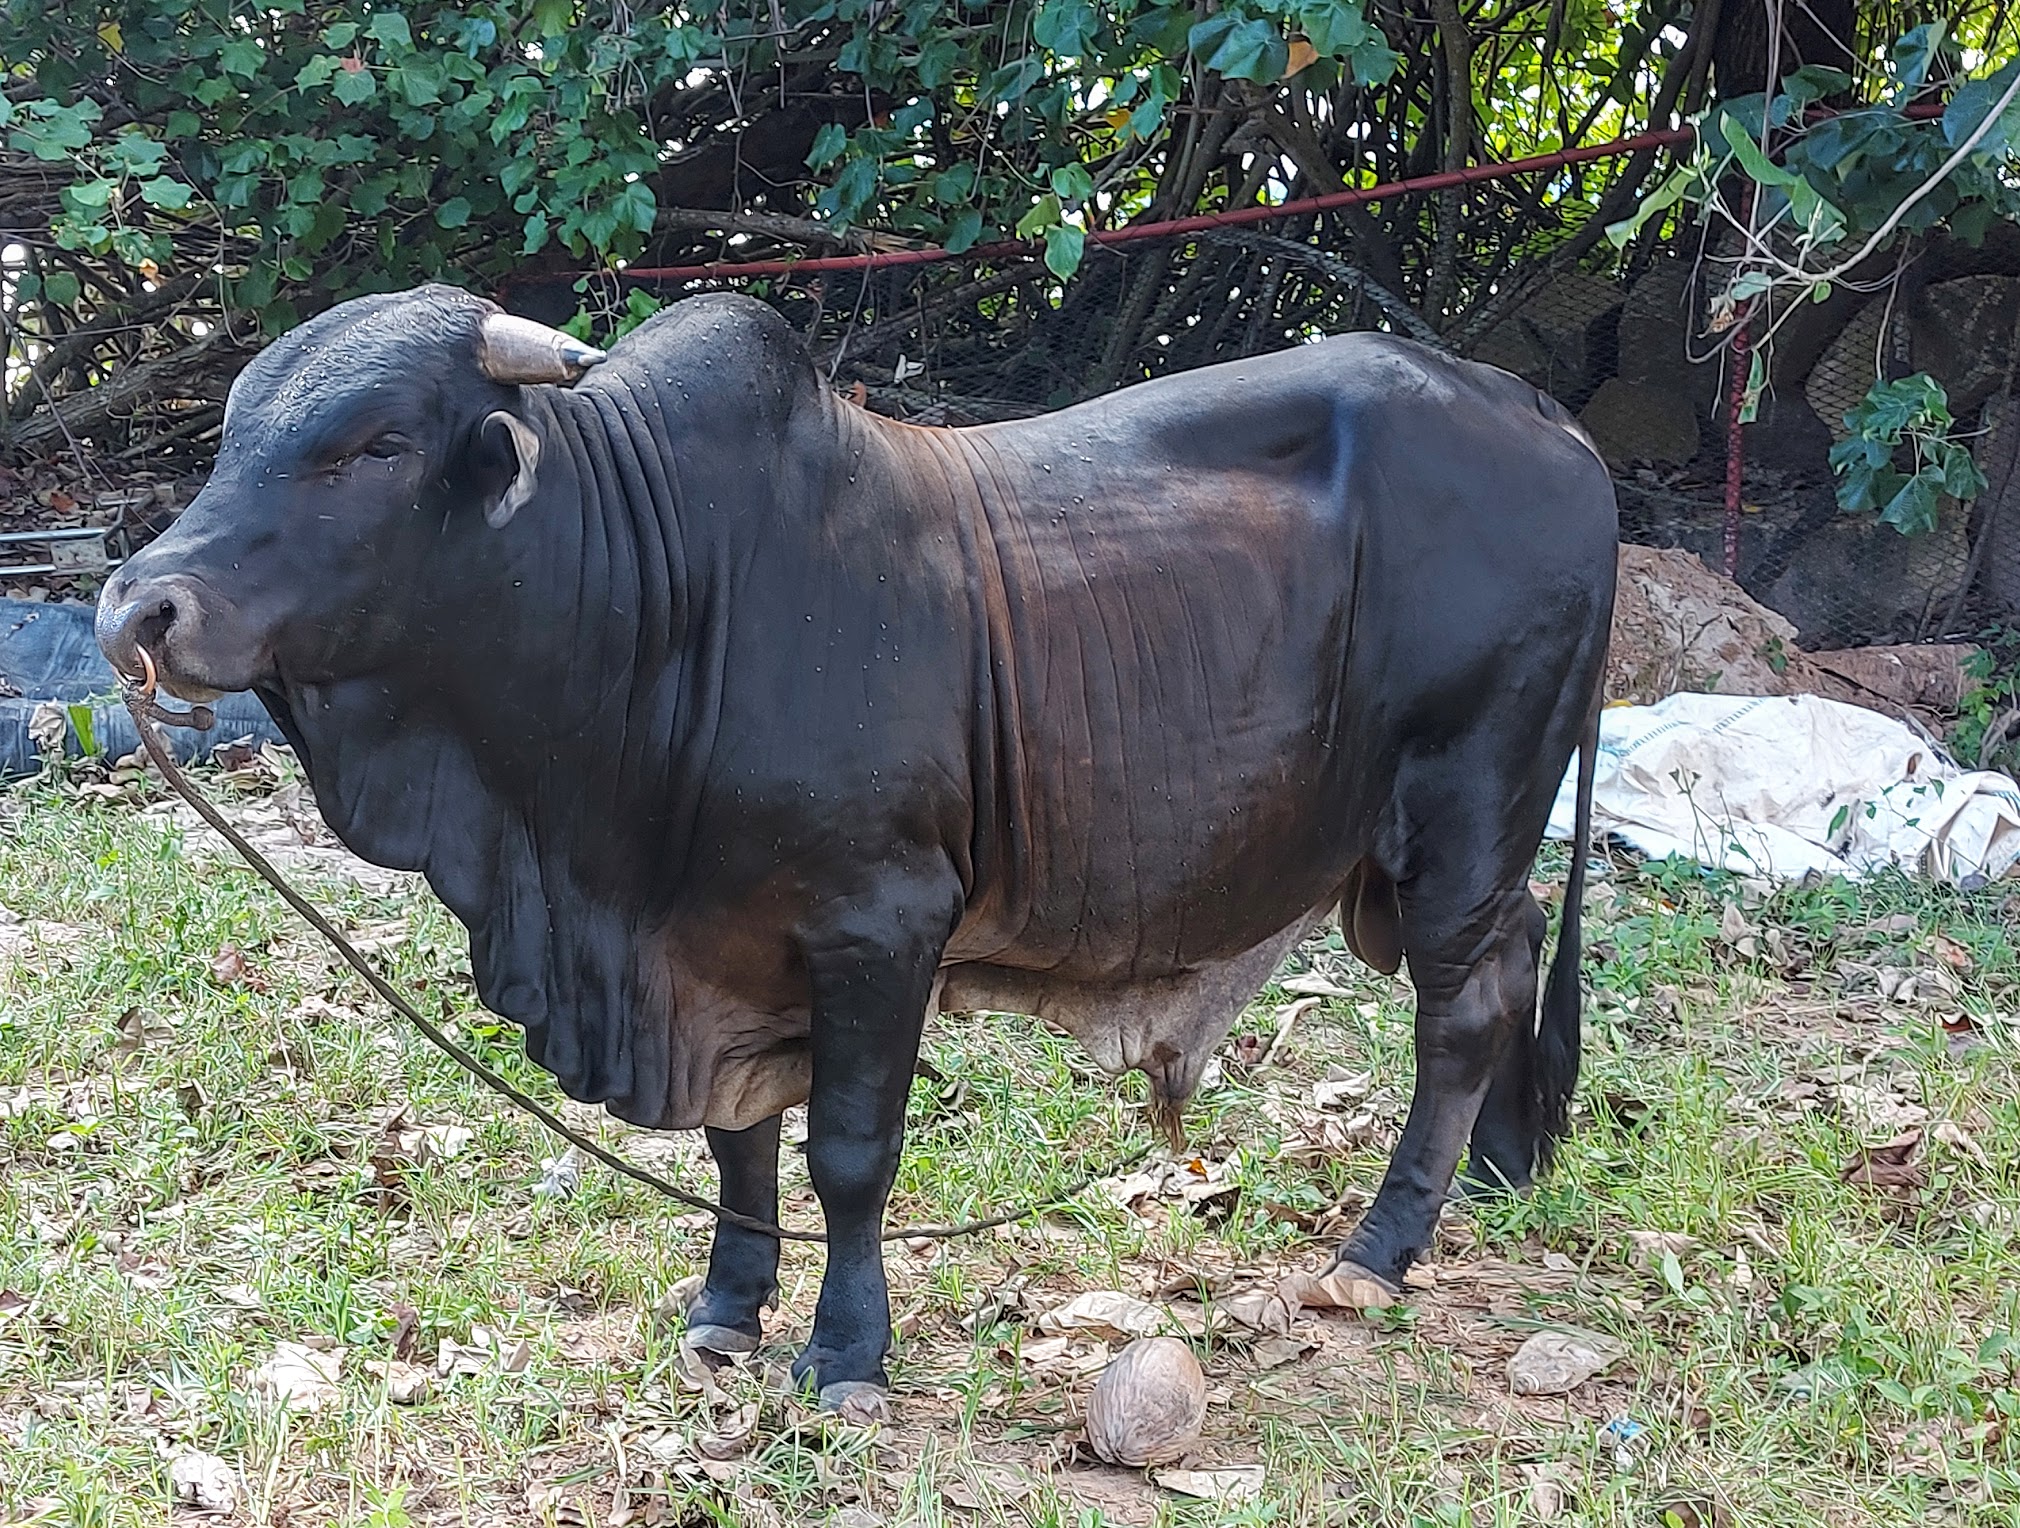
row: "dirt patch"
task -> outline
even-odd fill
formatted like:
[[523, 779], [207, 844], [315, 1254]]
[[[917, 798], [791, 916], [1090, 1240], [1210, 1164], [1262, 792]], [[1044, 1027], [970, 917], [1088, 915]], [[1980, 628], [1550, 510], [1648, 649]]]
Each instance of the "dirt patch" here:
[[1811, 655], [1798, 646], [1795, 626], [1749, 597], [1736, 583], [1708, 569], [1696, 555], [1683, 550], [1622, 546], [1605, 690], [1606, 700], [1650, 704], [1677, 692], [1753, 695], [1813, 694], [1931, 725], [1956, 705], [1963, 688], [1962, 662], [1974, 650], [1961, 645], [1872, 649]]

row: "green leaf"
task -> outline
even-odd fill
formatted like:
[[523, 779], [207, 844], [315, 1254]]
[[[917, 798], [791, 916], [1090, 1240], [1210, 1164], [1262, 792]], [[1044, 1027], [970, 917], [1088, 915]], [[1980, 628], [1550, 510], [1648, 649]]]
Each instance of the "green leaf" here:
[[1755, 423], [1766, 385], [1766, 373], [1762, 354], [1758, 349], [1750, 353], [1749, 374], [1742, 393], [1739, 417], [1741, 425]]
[[1245, 19], [1234, 13], [1224, 11], [1192, 27], [1188, 40], [1195, 57], [1224, 76], [1266, 83], [1281, 79], [1288, 65], [1288, 45], [1275, 24], [1258, 19]]
[[96, 757], [101, 751], [96, 740], [92, 709], [88, 704], [74, 703], [65, 706], [66, 716], [77, 738], [82, 753], [87, 757]]
[[944, 247], [954, 253], [964, 252], [975, 244], [982, 232], [983, 220], [981, 212], [977, 209], [970, 207], [958, 213], [951, 223], [942, 241]]
[[826, 168], [841, 156], [847, 146], [848, 130], [838, 122], [828, 122], [820, 128], [806, 157], [806, 162], [809, 168], [816, 171]]
[[1608, 225], [1605, 237], [1617, 248], [1623, 248], [1640, 234], [1649, 222], [1678, 202], [1696, 181], [1697, 173], [1694, 167], [1686, 165], [1677, 168], [1646, 198], [1628, 219]]
[[1805, 105], [1849, 89], [1853, 78], [1843, 70], [1823, 65], [1805, 64], [1782, 81], [1782, 92], [1799, 105]]
[[1976, 498], [1987, 487], [1987, 478], [1973, 459], [1971, 453], [1960, 445], [1946, 444], [1939, 453], [1941, 479], [1943, 492], [1959, 502], [1967, 502]]
[[1786, 188], [1799, 179], [1793, 173], [1772, 163], [1750, 133], [1728, 114], [1723, 128], [1726, 140], [1733, 154], [1746, 174], [1760, 185]]
[[1093, 8], [1084, 0], [1044, 0], [1032, 23], [1032, 35], [1037, 44], [1056, 55], [1084, 57], [1091, 49], [1098, 18]]
[[321, 40], [324, 46], [334, 51], [342, 51], [349, 48], [359, 33], [358, 24], [351, 22], [340, 22], [327, 27], [321, 34]]
[[1076, 163], [1058, 167], [1052, 171], [1049, 180], [1053, 191], [1066, 206], [1077, 206], [1092, 196], [1094, 189], [1092, 178], [1084, 167]]
[[649, 233], [653, 228], [657, 210], [655, 196], [650, 188], [641, 180], [627, 183], [619, 194], [616, 208], [621, 225], [640, 233]]
[[471, 204], [466, 198], [459, 196], [444, 201], [435, 211], [435, 221], [445, 229], [461, 228], [469, 222], [472, 210]]
[[1061, 224], [1046, 228], [1044, 238], [1045, 249], [1044, 260], [1049, 270], [1062, 281], [1071, 278], [1081, 263], [1084, 251], [1085, 233], [1079, 227]]
[[547, 243], [549, 236], [549, 221], [545, 212], [536, 212], [527, 218], [524, 227], [524, 237], [521, 253], [525, 255], [535, 254]]
[[249, 80], [257, 76], [267, 56], [256, 40], [241, 36], [225, 43], [218, 53], [219, 66], [225, 73]]
[[367, 35], [386, 46], [404, 50], [412, 49], [413, 43], [410, 26], [405, 16], [395, 11], [379, 11], [374, 14], [366, 28]]
[[1892, 51], [1890, 74], [1904, 92], [1911, 92], [1923, 84], [1942, 50], [1946, 34], [1946, 23], [1938, 20], [1915, 27], [1900, 37]]
[[142, 198], [147, 204], [163, 210], [178, 211], [189, 207], [193, 197], [193, 191], [190, 186], [168, 177], [157, 177], [140, 182], [139, 188]]
[[1929, 466], [1906, 478], [1881, 511], [1880, 520], [1904, 535], [1925, 534], [1936, 529], [1942, 480], [1940, 469]]
[[1046, 229], [1059, 223], [1062, 213], [1060, 201], [1056, 195], [1048, 194], [1040, 197], [1019, 220], [1015, 227], [1016, 236], [1023, 239], [1035, 238]]
[[60, 307], [70, 307], [80, 299], [82, 289], [80, 278], [70, 271], [55, 271], [48, 274], [42, 281], [42, 295], [46, 301]]
[[332, 92], [339, 101], [347, 105], [359, 105], [372, 98], [377, 88], [376, 79], [370, 70], [361, 68], [357, 70], [340, 69], [332, 79]]
[[73, 208], [89, 211], [96, 211], [108, 207], [113, 192], [117, 189], [115, 181], [104, 179], [75, 182], [64, 190], [64, 198]]
[[[2020, 69], [2019, 58], [1992, 75], [1969, 81], [1957, 89], [1943, 114], [1942, 123], [1945, 139], [1953, 148], [1966, 140], [1989, 115]], [[1978, 144], [1974, 152], [1996, 157], [2004, 154], [2020, 134], [2020, 96], [2016, 96]]]

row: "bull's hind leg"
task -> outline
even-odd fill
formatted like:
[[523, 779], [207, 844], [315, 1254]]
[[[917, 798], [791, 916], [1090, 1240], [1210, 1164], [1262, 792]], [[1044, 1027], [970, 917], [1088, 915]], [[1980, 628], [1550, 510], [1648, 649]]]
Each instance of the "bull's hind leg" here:
[[[687, 1314], [687, 1337], [693, 1345], [713, 1352], [734, 1354], [755, 1350], [762, 1335], [761, 1312], [774, 1302], [780, 1249], [776, 1238], [720, 1223], [715, 1230], [704, 1287]], [[776, 1115], [742, 1131], [708, 1128], [705, 1135], [719, 1171], [722, 1204], [735, 1212], [775, 1223], [778, 1209], [778, 1163], [781, 1117]]]
[[1416, 1085], [1408, 1118], [1376, 1199], [1340, 1252], [1339, 1259], [1393, 1285], [1431, 1242], [1470, 1132], [1519, 1030], [1534, 1015], [1536, 983], [1533, 905], [1523, 882], [1484, 895], [1463, 876], [1420, 876], [1402, 884], [1403, 942], [1418, 1000], [1415, 1025]]

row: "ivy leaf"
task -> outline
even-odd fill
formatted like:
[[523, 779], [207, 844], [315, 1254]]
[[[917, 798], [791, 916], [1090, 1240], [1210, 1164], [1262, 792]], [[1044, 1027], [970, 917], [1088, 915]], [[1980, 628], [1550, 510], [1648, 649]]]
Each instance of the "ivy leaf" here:
[[42, 281], [42, 294], [45, 300], [59, 307], [73, 306], [80, 298], [82, 289], [79, 277], [70, 271], [56, 271], [48, 274]]
[[445, 229], [461, 228], [469, 222], [472, 210], [471, 204], [466, 198], [458, 196], [445, 201], [435, 210], [435, 221]]
[[1040, 46], [1058, 56], [1084, 57], [1090, 52], [1098, 18], [1087, 0], [1045, 0], [1033, 21], [1032, 37]]
[[410, 26], [405, 16], [395, 11], [381, 11], [374, 14], [366, 28], [366, 34], [386, 46], [409, 51], [413, 45]]
[[[1953, 148], [1966, 140], [1986, 118], [2020, 70], [2020, 58], [1991, 76], [1967, 82], [1957, 89], [1941, 118], [1945, 140]], [[1974, 152], [1995, 157], [2003, 155], [2020, 134], [2020, 94], [1980, 140]]]
[[256, 77], [265, 61], [265, 52], [255, 39], [241, 37], [226, 42], [218, 54], [219, 66], [225, 73], [249, 80]]
[[1031, 208], [1021, 217], [1015, 227], [1016, 236], [1023, 239], [1035, 238], [1046, 229], [1059, 223], [1062, 211], [1059, 199], [1056, 195], [1049, 194], [1039, 197]]
[[356, 106], [370, 99], [375, 94], [377, 86], [375, 77], [367, 68], [351, 69], [347, 67], [338, 71], [332, 82], [332, 92], [339, 101], [347, 105]]
[[1084, 251], [1085, 231], [1076, 226], [1060, 224], [1045, 229], [1044, 239], [1045, 248], [1044, 261], [1049, 270], [1063, 281], [1071, 278], [1081, 263]]
[[1320, 57], [1337, 59], [1346, 57], [1380, 37], [1367, 22], [1360, 5], [1353, 0], [1321, 0], [1321, 3], [1306, 6], [1297, 12], [1298, 28]]
[[845, 150], [848, 140], [848, 130], [838, 122], [828, 122], [820, 128], [806, 157], [806, 162], [809, 168], [816, 171], [822, 170], [839, 158]]
[[980, 236], [983, 225], [982, 213], [971, 206], [958, 213], [949, 226], [942, 242], [944, 247], [954, 253], [964, 252], [973, 246]]
[[1946, 24], [1939, 20], [1920, 25], [1903, 34], [1895, 44], [1892, 52], [1890, 73], [1904, 95], [1911, 93], [1924, 83], [1941, 52], [1947, 31]]
[[321, 35], [323, 45], [334, 52], [341, 52], [349, 48], [359, 33], [358, 24], [351, 22], [339, 22], [325, 28]]
[[620, 225], [641, 233], [649, 233], [653, 228], [657, 210], [655, 198], [651, 189], [642, 180], [627, 183], [618, 195], [616, 207]]
[[1939, 497], [1942, 487], [1942, 469], [1930, 465], [1905, 478], [1881, 511], [1881, 522], [1892, 526], [1903, 535], [1925, 534], [1937, 528]]
[[1282, 77], [1288, 65], [1289, 51], [1285, 40], [1274, 24], [1258, 19], [1244, 19], [1237, 14], [1224, 11], [1192, 27], [1188, 41], [1194, 56], [1225, 77], [1272, 83]]
[[96, 104], [87, 101], [59, 107], [55, 102], [38, 101], [28, 103], [30, 108], [43, 108], [25, 116], [10, 138], [13, 145], [46, 162], [60, 161], [89, 145], [92, 135], [90, 124], [100, 115]]
[[178, 211], [189, 207], [193, 197], [193, 191], [190, 186], [169, 177], [157, 177], [140, 182], [139, 188], [142, 198], [149, 205], [166, 211]]
[[1060, 166], [1052, 171], [1049, 180], [1052, 190], [1066, 206], [1077, 206], [1093, 195], [1094, 187], [1093, 182], [1087, 170], [1078, 163]]
[[527, 218], [524, 227], [524, 238], [521, 250], [522, 255], [531, 255], [537, 253], [547, 243], [549, 236], [549, 221], [545, 212], [536, 212]]
[[73, 209], [92, 212], [106, 208], [116, 187], [116, 183], [108, 179], [99, 178], [77, 182], [64, 189], [63, 198]]

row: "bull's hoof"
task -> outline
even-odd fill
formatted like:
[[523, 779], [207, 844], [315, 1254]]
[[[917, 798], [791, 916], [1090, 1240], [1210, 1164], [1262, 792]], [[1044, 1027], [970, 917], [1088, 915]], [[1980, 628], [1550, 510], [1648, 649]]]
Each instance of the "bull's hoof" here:
[[727, 1326], [703, 1322], [688, 1326], [683, 1333], [683, 1341], [689, 1346], [699, 1351], [729, 1357], [739, 1357], [754, 1353], [760, 1345], [758, 1337]]
[[817, 1403], [821, 1411], [835, 1415], [839, 1421], [852, 1425], [864, 1426], [889, 1421], [890, 1412], [887, 1393], [883, 1386], [872, 1382], [844, 1381], [822, 1386], [817, 1393]]
[[1336, 1253], [1332, 1262], [1324, 1271], [1322, 1276], [1348, 1282], [1362, 1280], [1373, 1283], [1393, 1299], [1400, 1299], [1404, 1291], [1399, 1278], [1390, 1278], [1347, 1256], [1343, 1253]]

